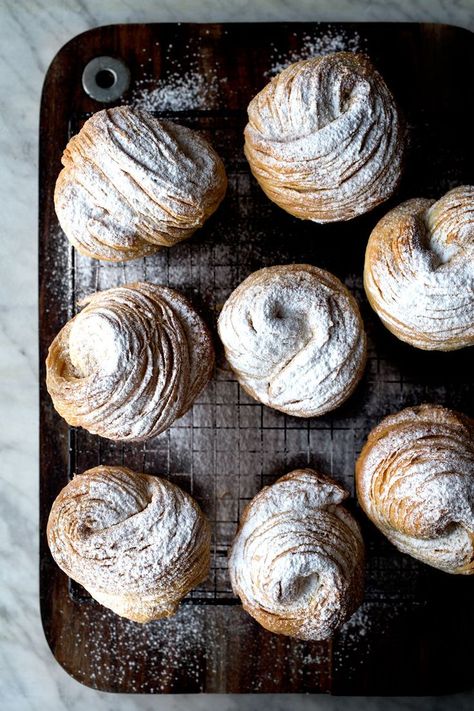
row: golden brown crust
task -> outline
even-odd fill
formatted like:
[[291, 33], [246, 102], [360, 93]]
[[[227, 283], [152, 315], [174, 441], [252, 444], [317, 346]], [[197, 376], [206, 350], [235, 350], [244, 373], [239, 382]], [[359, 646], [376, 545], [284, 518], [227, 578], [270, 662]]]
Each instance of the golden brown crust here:
[[269, 198], [292, 215], [322, 223], [349, 220], [372, 209], [391, 195], [399, 183], [405, 141], [404, 130], [393, 98], [384, 81], [366, 57], [347, 51], [296, 62], [284, 70], [257, 94], [248, 107], [249, 121], [245, 130], [245, 153], [254, 175]]
[[61, 491], [53, 504], [47, 525], [47, 534], [50, 550], [59, 567], [70, 577], [85, 587], [95, 599], [118, 614], [138, 622], [147, 622], [174, 614], [182, 598], [207, 577], [210, 563], [210, 528], [207, 520], [194, 500], [178, 487], [165, 479], [131, 471], [124, 467], [99, 466], [78, 475]]
[[46, 384], [56, 410], [71, 426], [80, 426], [95, 434], [114, 440], [140, 441], [155, 436], [166, 429], [187, 411], [210, 378], [214, 363], [214, 353], [211, 337], [207, 327], [188, 301], [175, 290], [145, 282], [139, 282], [93, 294], [84, 301], [84, 309], [66, 324], [51, 344], [46, 363]]
[[378, 222], [371, 234], [367, 245], [364, 268], [364, 284], [369, 302], [387, 328], [400, 339], [420, 349], [448, 351], [474, 345], [474, 186], [462, 186], [452, 190], [439, 200], [411, 199], [394, 208]]
[[226, 192], [227, 180], [222, 161], [205, 139], [193, 130], [167, 121], [159, 121], [145, 111], [124, 106], [99, 111], [86, 121], [80, 132], [69, 141], [62, 158], [64, 167], [57, 179], [54, 198], [56, 210], [61, 226], [69, 239], [79, 251], [89, 257], [111, 261], [123, 261], [152, 254], [164, 246], [169, 247], [192, 235], [218, 207]]
[[318, 640], [330, 637], [347, 619], [361, 603], [363, 592], [364, 545], [358, 525], [341, 503], [348, 495], [344, 489], [331, 479], [310, 469], [300, 469], [283, 476], [272, 485], [261, 490], [245, 509], [230, 553], [229, 570], [234, 591], [241, 599], [244, 609], [264, 627], [270, 631], [303, 639]]
[[474, 421], [464, 415], [436, 405], [422, 405], [404, 410], [385, 418], [372, 430], [356, 464], [356, 482], [358, 499], [366, 514], [397, 548], [430, 565], [450, 573], [474, 574]]

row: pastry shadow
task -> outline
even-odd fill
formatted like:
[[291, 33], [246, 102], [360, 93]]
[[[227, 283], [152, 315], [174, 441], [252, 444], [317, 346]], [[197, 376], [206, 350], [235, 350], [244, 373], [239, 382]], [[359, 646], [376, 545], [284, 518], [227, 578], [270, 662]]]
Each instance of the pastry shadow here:
[[375, 683], [374, 694], [399, 694], [400, 678], [404, 680], [404, 694], [421, 694], [448, 694], [472, 688], [472, 669], [469, 661], [473, 654], [472, 615], [467, 620], [465, 613], [474, 590], [473, 576], [451, 575], [435, 569], [401, 553], [359, 512], [358, 518], [366, 545], [365, 595], [363, 603], [334, 639], [335, 677], [337, 681], [337, 693], [348, 693], [345, 689], [362, 693], [368, 677]]

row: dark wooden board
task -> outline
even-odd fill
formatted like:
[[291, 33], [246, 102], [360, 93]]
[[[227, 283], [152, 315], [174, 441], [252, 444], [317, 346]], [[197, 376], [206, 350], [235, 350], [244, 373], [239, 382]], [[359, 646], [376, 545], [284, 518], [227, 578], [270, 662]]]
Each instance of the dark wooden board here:
[[[46, 637], [56, 659], [73, 677], [94, 688], [118, 692], [320, 692], [342, 694], [432, 694], [462, 690], [472, 684], [472, 611], [473, 579], [445, 575], [398, 553], [365, 519], [353, 500], [351, 505], [363, 527], [368, 549], [366, 595], [363, 607], [330, 643], [305, 643], [265, 632], [244, 613], [230, 591], [224, 557], [243, 505], [265, 484], [295, 466], [313, 464], [353, 488], [353, 462], [370, 428], [388, 413], [422, 401], [438, 402], [472, 414], [472, 352], [423, 353], [396, 341], [374, 317], [364, 296], [361, 282], [364, 248], [371, 229], [388, 207], [414, 196], [438, 197], [454, 185], [473, 181], [472, 129], [474, 114], [472, 102], [473, 46], [470, 32], [447, 26], [406, 24], [291, 24], [179, 25], [119, 25], [95, 29], [78, 36], [61, 49], [47, 73], [41, 105], [39, 196], [40, 421], [40, 584], [41, 612]], [[67, 427], [53, 409], [44, 385], [44, 361], [50, 341], [76, 310], [77, 299], [91, 291], [138, 278], [167, 283], [187, 293], [214, 329], [218, 310], [231, 290], [250, 272], [264, 265], [305, 260], [328, 269], [342, 278], [359, 299], [369, 335], [369, 363], [362, 384], [347, 404], [322, 419], [298, 420], [264, 408], [242, 394], [219, 353], [215, 378], [190, 412], [168, 432], [143, 446], [120, 446]], [[155, 112], [204, 131], [224, 158], [229, 176], [229, 193], [217, 214], [190, 241], [150, 258], [119, 266], [90, 261], [74, 253], [58, 226], [53, 207], [53, 190], [65, 144], [90, 113], [104, 107], [83, 93], [81, 71], [89, 60], [102, 54], [122, 58], [131, 70], [131, 88], [117, 103], [132, 103], [158, 81], [176, 85], [177, 77], [205, 77], [213, 100], [201, 108], [169, 106]], [[251, 177], [241, 149], [248, 101], [267, 82], [269, 69], [281, 60], [339, 42], [355, 40], [381, 70], [406, 116], [410, 141], [405, 171], [399, 192], [389, 203], [350, 223], [321, 226], [296, 220], [269, 202]], [[117, 463], [168, 476], [194, 494], [211, 518], [214, 526], [213, 568], [209, 581], [184, 602], [176, 618], [143, 626], [123, 620], [98, 605], [59, 571], [48, 552], [44, 530], [52, 502], [72, 473], [101, 462]]]

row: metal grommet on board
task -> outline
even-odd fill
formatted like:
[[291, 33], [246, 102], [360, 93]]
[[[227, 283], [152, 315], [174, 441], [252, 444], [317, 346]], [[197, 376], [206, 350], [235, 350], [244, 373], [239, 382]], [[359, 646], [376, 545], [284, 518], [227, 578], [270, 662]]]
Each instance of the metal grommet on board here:
[[104, 56], [93, 58], [84, 69], [82, 76], [82, 85], [85, 92], [92, 98], [103, 103], [115, 101], [127, 90], [130, 84], [130, 71], [123, 61], [112, 57]]

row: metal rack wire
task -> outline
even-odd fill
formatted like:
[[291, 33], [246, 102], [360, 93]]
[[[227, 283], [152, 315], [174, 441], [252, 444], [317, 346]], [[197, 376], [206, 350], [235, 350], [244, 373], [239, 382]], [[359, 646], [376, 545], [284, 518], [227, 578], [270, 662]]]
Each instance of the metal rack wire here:
[[[227, 368], [215, 332], [216, 316], [229, 294], [253, 270], [270, 264], [304, 261], [331, 268], [328, 249], [319, 257], [307, 223], [293, 220], [270, 204], [248, 172], [248, 167], [236, 158], [235, 141], [236, 124], [242, 123], [242, 115], [196, 113], [172, 118], [195, 128], [212, 129], [212, 141], [226, 162], [229, 181], [225, 220], [218, 212], [194, 238], [150, 257], [121, 264], [102, 263], [82, 256], [71, 249], [69, 257], [70, 315], [76, 313], [80, 300], [90, 293], [137, 280], [147, 280], [176, 288], [187, 295], [213, 328], [218, 351], [216, 375], [188, 412], [167, 431], [143, 444], [114, 443], [71, 428], [69, 475], [103, 463], [122, 464], [136, 470], [168, 477], [194, 496], [210, 519], [213, 530], [212, 568], [208, 580], [186, 598], [196, 604], [231, 604], [235, 602], [227, 572], [227, 553], [244, 507], [262, 487], [293, 468], [311, 465], [338, 479], [353, 493], [354, 463], [369, 430], [383, 415], [412, 403], [430, 399], [444, 402], [449, 386], [443, 373], [437, 379], [435, 369], [423, 365], [414, 373], [403, 349], [398, 353], [390, 341], [372, 346], [371, 334], [377, 321], [364, 301], [360, 266], [341, 255], [341, 276], [361, 304], [369, 336], [369, 358], [363, 382], [347, 405], [324, 417], [308, 419], [290, 417], [258, 404], [246, 395]], [[373, 564], [386, 580], [391, 570], [397, 578], [397, 596], [412, 596], [420, 570], [415, 560], [402, 563], [413, 574], [403, 575], [404, 583], [400, 584], [400, 570], [393, 566], [393, 558], [382, 541], [376, 539]], [[76, 600], [88, 599], [81, 587], [71, 582], [70, 591]], [[70, 125], [72, 135], [86, 117], [82, 116]], [[300, 241], [286, 234], [290, 228]], [[377, 584], [370, 593], [377, 600]]]

